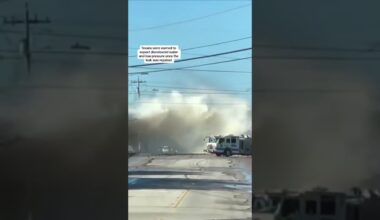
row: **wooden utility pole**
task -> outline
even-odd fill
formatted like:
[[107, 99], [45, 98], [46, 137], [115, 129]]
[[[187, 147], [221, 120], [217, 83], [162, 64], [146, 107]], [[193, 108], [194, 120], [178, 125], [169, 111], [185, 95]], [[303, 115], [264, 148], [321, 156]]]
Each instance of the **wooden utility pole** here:
[[133, 83], [137, 83], [137, 91], [138, 97], [139, 99], [141, 95], [140, 90], [140, 84], [142, 83], [146, 83], [146, 81], [139, 80], [139, 76], [137, 82], [136, 80], [134, 81], [130, 81]]
[[25, 18], [20, 20], [21, 19], [16, 19], [13, 17], [9, 20], [5, 17], [3, 23], [5, 24], [9, 24], [13, 26], [19, 24], [25, 24], [25, 36], [26, 37], [21, 40], [20, 49], [20, 53], [26, 58], [27, 70], [28, 74], [30, 74], [31, 68], [31, 59], [30, 38], [30, 25], [33, 24], [47, 24], [52, 22], [50, 20], [47, 16], [44, 20], [38, 19], [37, 15], [34, 16], [34, 18], [30, 18], [29, 11], [29, 6], [27, 1], [25, 4]]

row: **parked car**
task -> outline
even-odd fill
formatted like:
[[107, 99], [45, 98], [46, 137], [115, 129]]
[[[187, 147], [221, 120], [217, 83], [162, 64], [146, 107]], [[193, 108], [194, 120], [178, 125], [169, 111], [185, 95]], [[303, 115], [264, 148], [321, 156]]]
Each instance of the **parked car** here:
[[162, 146], [160, 152], [164, 154], [173, 154], [178, 153], [178, 150], [172, 147], [171, 147], [164, 145], [166, 146]]
[[161, 148], [161, 152], [164, 153], [169, 153], [170, 150], [168, 146], [162, 146]]

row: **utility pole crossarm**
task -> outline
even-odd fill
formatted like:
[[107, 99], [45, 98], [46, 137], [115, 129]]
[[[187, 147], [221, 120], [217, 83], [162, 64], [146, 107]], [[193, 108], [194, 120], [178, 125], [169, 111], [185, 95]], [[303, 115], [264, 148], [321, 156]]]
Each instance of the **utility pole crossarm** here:
[[48, 19], [42, 20], [35, 20], [34, 19], [32, 20], [27, 21], [30, 23], [28, 24], [39, 24], [43, 23], [48, 24], [52, 22], [47, 18]]
[[34, 15], [36, 16], [32, 19], [28, 19], [29, 24], [36, 24], [41, 23], [50, 24], [51, 22], [50, 18], [46, 17], [46, 18], [42, 20], [40, 19], [38, 19], [38, 15]]

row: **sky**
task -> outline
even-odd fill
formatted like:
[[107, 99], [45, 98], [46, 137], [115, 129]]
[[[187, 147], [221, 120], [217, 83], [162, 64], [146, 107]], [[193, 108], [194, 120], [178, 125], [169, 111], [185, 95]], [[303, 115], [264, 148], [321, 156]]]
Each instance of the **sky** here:
[[[137, 55], [137, 48], [141, 45], [178, 45], [182, 49], [206, 45], [243, 38], [248, 38], [239, 41], [191, 50], [182, 52], [182, 59], [199, 56], [219, 53], [252, 47], [252, 21], [252, 10], [251, 1], [147, 1], [129, 0], [128, 5], [129, 15], [128, 46], [129, 56]], [[160, 72], [139, 76], [140, 80], [147, 81], [141, 85], [141, 92], [151, 91], [157, 86], [188, 88], [249, 91], [233, 95], [243, 99], [251, 105], [251, 59], [199, 67], [195, 69], [208, 70], [223, 70], [244, 71], [243, 73], [195, 71], [185, 71], [181, 70]], [[175, 64], [164, 64], [153, 67], [168, 68], [196, 65], [252, 56], [252, 50], [216, 57], [196, 60]], [[143, 61], [134, 57], [128, 57], [129, 65], [143, 64]], [[129, 94], [129, 103], [133, 104], [138, 99], [136, 94]], [[134, 93], [136, 89], [135, 84], [129, 84], [129, 92]], [[128, 68], [129, 72], [139, 72], [147, 69]], [[137, 80], [138, 75], [129, 75], [129, 80]], [[146, 98], [143, 94], [141, 98]], [[193, 20], [188, 22], [181, 21]]]

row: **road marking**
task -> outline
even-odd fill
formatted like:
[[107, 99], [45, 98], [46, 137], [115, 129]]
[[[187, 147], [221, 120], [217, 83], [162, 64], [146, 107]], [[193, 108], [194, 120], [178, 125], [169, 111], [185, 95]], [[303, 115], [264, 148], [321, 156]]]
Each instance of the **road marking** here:
[[182, 193], [177, 201], [176, 201], [174, 206], [172, 207], [175, 208], [179, 207], [179, 206], [182, 202], [186, 196], [189, 192], [189, 190], [186, 190], [186, 191]]

